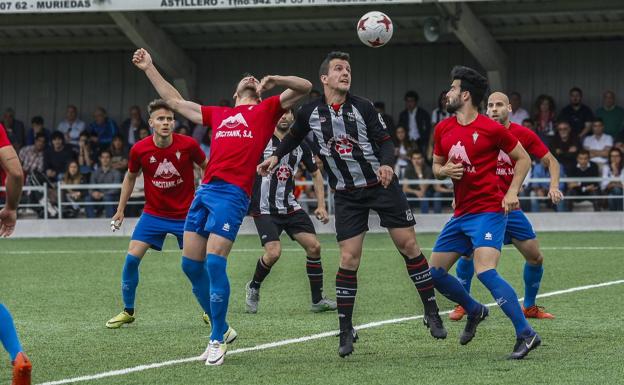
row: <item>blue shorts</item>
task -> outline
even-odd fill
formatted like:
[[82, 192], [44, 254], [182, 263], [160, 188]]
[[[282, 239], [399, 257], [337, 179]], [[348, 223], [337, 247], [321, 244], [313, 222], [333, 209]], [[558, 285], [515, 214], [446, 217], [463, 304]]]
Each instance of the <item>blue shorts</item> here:
[[235, 242], [234, 241], [244, 218], [248, 210], [249, 204], [249, 198], [245, 192], [239, 187], [223, 181], [212, 181], [206, 184], [202, 184], [197, 191], [188, 213], [183, 230], [197, 233], [202, 236], [208, 238], [210, 233], [214, 233]]
[[147, 243], [154, 249], [160, 251], [162, 247], [167, 234], [169, 233], [176, 236], [180, 250], [183, 246], [184, 220], [169, 219], [152, 215], [146, 213], [142, 213], [134, 229], [131, 239]]
[[536, 235], [533, 229], [531, 224], [525, 214], [520, 210], [513, 210], [508, 215], [507, 223], [504, 240], [504, 244], [512, 244], [512, 238], [521, 241], [532, 239], [536, 239]]
[[462, 255], [471, 255], [473, 250], [480, 247], [490, 247], [498, 249], [500, 251], [502, 247], [507, 221], [507, 217], [502, 213], [489, 213], [467, 214], [458, 217], [453, 217], [445, 226], [437, 239], [433, 249], [434, 252], [456, 252]]

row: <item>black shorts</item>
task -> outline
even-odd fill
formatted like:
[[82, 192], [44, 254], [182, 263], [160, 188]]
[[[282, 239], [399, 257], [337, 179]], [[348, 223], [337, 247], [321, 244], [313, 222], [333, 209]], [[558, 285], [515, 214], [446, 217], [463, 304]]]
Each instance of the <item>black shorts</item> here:
[[314, 226], [309, 216], [302, 210], [298, 210], [292, 213], [280, 215], [264, 214], [254, 217], [254, 220], [262, 246], [271, 241], [279, 241], [281, 233], [285, 231], [290, 238], [294, 240], [294, 235], [300, 233], [305, 233], [316, 234]]
[[356, 236], [368, 230], [368, 224], [369, 210], [373, 210], [380, 216], [380, 226], [388, 228], [400, 228], [411, 227], [415, 225], [415, 221], [406, 197], [395, 177], [391, 184], [386, 189], [380, 184], [374, 186], [352, 190], [336, 191], [334, 196], [335, 210], [335, 219], [336, 235], [339, 242]]

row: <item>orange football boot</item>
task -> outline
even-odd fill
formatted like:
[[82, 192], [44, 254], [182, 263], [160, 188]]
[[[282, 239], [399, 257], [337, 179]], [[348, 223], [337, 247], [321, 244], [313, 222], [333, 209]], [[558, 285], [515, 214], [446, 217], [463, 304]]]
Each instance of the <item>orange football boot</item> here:
[[461, 305], [456, 305], [452, 312], [449, 313], [449, 319], [453, 321], [459, 321], [464, 317], [466, 313], [464, 309]]
[[553, 319], [556, 317], [550, 313], [546, 312], [544, 307], [535, 305], [534, 305], [527, 308], [522, 307], [523, 312], [526, 318], [547, 319]]
[[28, 358], [24, 353], [20, 352], [17, 356], [13, 363], [13, 376], [12, 385], [31, 385], [31, 376], [32, 366], [31, 362]]

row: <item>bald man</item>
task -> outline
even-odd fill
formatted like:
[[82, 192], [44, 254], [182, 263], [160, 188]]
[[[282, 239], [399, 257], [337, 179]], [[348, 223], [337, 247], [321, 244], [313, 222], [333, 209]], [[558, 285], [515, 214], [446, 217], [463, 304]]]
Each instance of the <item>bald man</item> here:
[[[543, 273], [543, 256], [540, 250], [536, 235], [528, 219], [520, 209], [509, 212], [505, 235], [504, 244], [513, 244], [525, 259], [524, 273], [525, 293], [523, 311], [527, 318], [554, 319], [553, 315], [545, 311], [543, 307], [536, 305], [536, 298]], [[550, 185], [548, 197], [555, 205], [563, 199], [563, 195], [559, 188], [560, 167], [558, 162], [538, 136], [531, 130], [515, 123], [510, 122], [509, 116], [512, 110], [508, 97], [504, 93], [495, 92], [490, 95], [487, 105], [487, 115], [492, 119], [504, 125], [519, 141], [529, 154], [540, 160], [544, 167], [548, 168], [550, 176]], [[514, 172], [514, 161], [504, 152], [500, 150], [496, 172], [499, 177], [499, 186], [502, 191], [507, 191], [513, 178]], [[472, 257], [464, 256], [457, 262], [456, 273], [458, 278], [462, 283], [469, 293], [474, 272]], [[451, 320], [458, 321], [462, 319], [466, 311], [459, 305], [448, 315]]]

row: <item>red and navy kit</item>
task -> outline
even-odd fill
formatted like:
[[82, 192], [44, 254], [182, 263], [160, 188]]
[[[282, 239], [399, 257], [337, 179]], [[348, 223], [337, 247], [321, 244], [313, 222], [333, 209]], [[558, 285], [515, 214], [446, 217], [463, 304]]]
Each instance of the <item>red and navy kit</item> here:
[[145, 200], [144, 213], [160, 217], [180, 220], [185, 219], [193, 198], [195, 189], [193, 163], [200, 165], [205, 161], [206, 156], [197, 143], [190, 137], [173, 133], [173, 143], [165, 148], [160, 148], [155, 145], [152, 135], [136, 143], [131, 149], [128, 166], [129, 171], [135, 173], [142, 169], [144, 177]]

